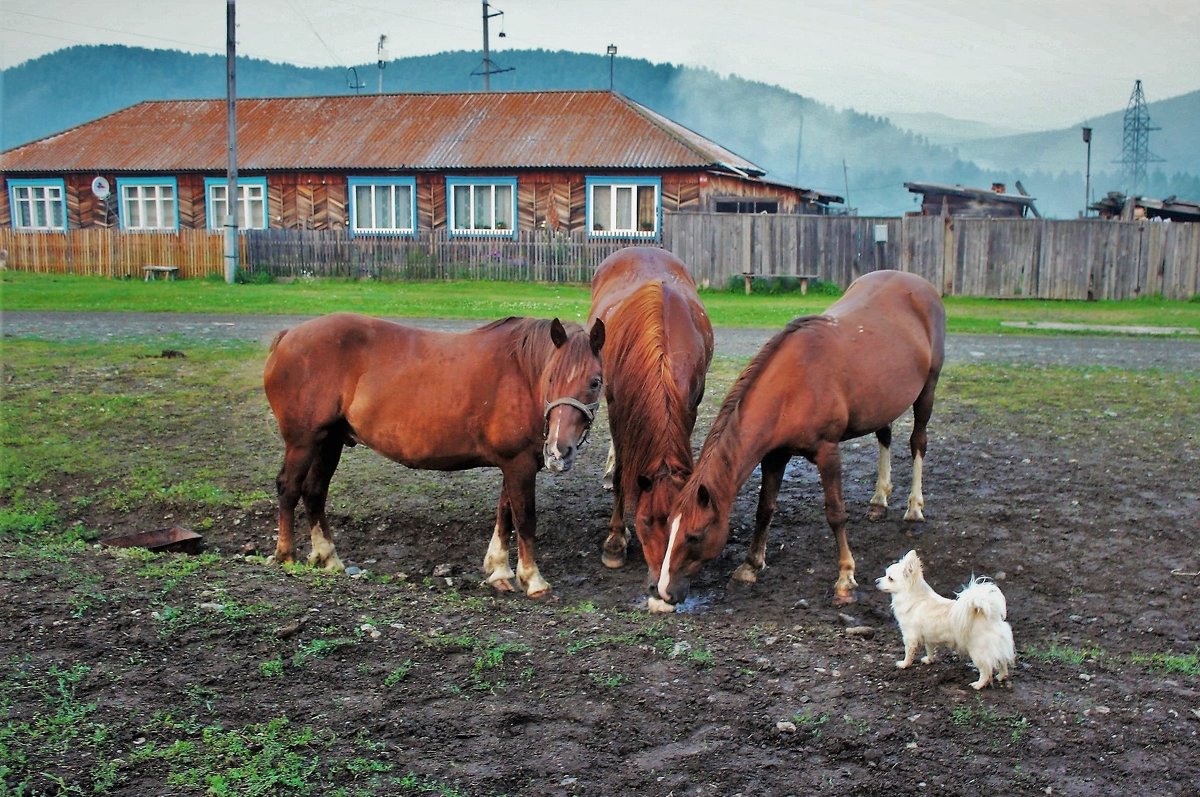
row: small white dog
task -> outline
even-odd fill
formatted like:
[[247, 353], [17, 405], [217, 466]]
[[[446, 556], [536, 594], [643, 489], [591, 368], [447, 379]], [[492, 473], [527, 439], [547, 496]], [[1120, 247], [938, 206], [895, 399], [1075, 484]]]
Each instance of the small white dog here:
[[911, 666], [919, 647], [924, 644], [926, 655], [920, 660], [925, 664], [932, 663], [937, 646], [945, 646], [969, 657], [981, 675], [971, 686], [978, 691], [994, 680], [1004, 680], [1016, 659], [1011, 627], [1006, 621], [1006, 601], [999, 587], [989, 579], [973, 577], [952, 601], [936, 593], [923, 578], [921, 562], [915, 551], [909, 551], [903, 558], [886, 568], [885, 575], [876, 580], [877, 588], [891, 594], [892, 610], [900, 629], [905, 648], [905, 658], [895, 663], [899, 669]]

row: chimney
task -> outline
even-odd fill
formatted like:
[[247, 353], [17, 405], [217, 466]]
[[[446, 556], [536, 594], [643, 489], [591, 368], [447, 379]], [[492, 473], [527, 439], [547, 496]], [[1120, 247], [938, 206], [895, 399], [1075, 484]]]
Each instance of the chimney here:
[[999, 194], [1004, 194], [1006, 191], [1006, 187], [1004, 183], [994, 182], [992, 185], [992, 192]]

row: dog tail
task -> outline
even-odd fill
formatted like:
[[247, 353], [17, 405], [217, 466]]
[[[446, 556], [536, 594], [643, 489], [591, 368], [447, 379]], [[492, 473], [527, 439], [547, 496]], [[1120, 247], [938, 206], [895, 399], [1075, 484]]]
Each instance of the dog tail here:
[[1006, 601], [1003, 594], [997, 585], [988, 578], [972, 576], [970, 580], [957, 594], [957, 598], [951, 609], [951, 621], [960, 639], [964, 638], [966, 630], [977, 620], [984, 620], [995, 623], [1006, 621], [1007, 612]]

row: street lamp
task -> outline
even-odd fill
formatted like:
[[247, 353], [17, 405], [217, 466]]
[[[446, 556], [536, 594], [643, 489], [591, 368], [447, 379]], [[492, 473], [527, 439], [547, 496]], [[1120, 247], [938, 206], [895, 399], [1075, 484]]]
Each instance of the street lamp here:
[[610, 60], [610, 92], [613, 91], [614, 83], [613, 77], [614, 75], [614, 60], [619, 48], [614, 44], [609, 44], [607, 48], [606, 52]]
[[1084, 218], [1088, 218], [1088, 214], [1090, 199], [1090, 157], [1092, 134], [1092, 127], [1083, 126], [1082, 129], [1082, 137], [1083, 141], [1087, 146], [1087, 163], [1085, 175], [1085, 201], [1083, 213]]

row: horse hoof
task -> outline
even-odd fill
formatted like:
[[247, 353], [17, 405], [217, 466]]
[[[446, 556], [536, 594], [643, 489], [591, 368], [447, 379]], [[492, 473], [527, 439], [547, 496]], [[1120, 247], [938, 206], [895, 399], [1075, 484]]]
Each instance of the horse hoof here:
[[731, 575], [731, 580], [746, 584], [753, 584], [757, 582], [757, 571], [754, 567], [747, 563], [742, 563]]
[[507, 579], [496, 579], [498, 580], [488, 582], [497, 593], [508, 593], [515, 592], [515, 589], [511, 581]]
[[554, 595], [551, 588], [548, 585], [546, 588], [533, 592], [528, 593], [529, 598], [540, 601], [553, 602], [558, 600], [557, 596]]
[[844, 595], [836, 595], [833, 597], [832, 606], [837, 607], [844, 606], [855, 603], [856, 599], [852, 593], [849, 593]]
[[626, 559], [624, 554], [614, 554], [606, 551], [602, 553], [602, 561], [603, 565], [611, 569], [620, 569], [625, 565]]
[[887, 507], [876, 505], [871, 505], [868, 510], [867, 516], [867, 520], [871, 522], [879, 522], [884, 520], [887, 515]]

